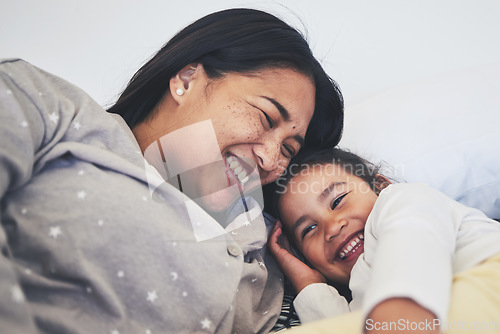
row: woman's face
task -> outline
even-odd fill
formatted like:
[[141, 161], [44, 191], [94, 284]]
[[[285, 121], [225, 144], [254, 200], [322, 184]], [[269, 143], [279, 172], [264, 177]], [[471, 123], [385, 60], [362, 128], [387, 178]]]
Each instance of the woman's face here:
[[[293, 156], [300, 150], [315, 107], [315, 87], [311, 79], [304, 75], [290, 69], [264, 69], [252, 75], [245, 75], [230, 73], [219, 79], [212, 81], [207, 78], [202, 66], [198, 65], [195, 70], [179, 75], [171, 80], [170, 94], [160, 106], [158, 112], [165, 112], [169, 126], [162, 134], [183, 133], [177, 140], [172, 140], [163, 148], [181, 171], [185, 165], [186, 171], [181, 174], [182, 190], [189, 196], [196, 199], [206, 210], [215, 212], [223, 210], [244, 193], [275, 180], [280, 176]], [[178, 88], [185, 90], [181, 96], [176, 93]], [[151, 126], [160, 126], [152, 121]]]
[[352, 268], [357, 259], [364, 251], [364, 227], [376, 201], [377, 195], [364, 180], [347, 172], [337, 165], [329, 164], [327, 165], [318, 165], [313, 168], [305, 170], [291, 180], [287, 185], [286, 192], [280, 199], [279, 206], [283, 224], [291, 236], [295, 244], [312, 266], [330, 280], [347, 285]]

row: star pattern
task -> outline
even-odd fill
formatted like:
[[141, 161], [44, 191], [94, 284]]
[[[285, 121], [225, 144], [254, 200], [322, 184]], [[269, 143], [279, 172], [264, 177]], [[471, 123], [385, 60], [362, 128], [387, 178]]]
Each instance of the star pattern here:
[[211, 321], [207, 318], [206, 318], [201, 321], [202, 327], [204, 329], [210, 329], [211, 323]]
[[14, 302], [18, 304], [20, 304], [24, 302], [24, 295], [20, 287], [16, 285], [11, 288], [11, 297]]
[[153, 290], [154, 291], [148, 292], [148, 295], [147, 300], [151, 302], [152, 303], [154, 303], [157, 298], [158, 298], [157, 293], [157, 292]]
[[54, 123], [54, 124], [58, 124], [57, 123], [59, 119], [59, 116], [54, 112], [50, 114], [49, 117], [50, 121]]
[[50, 236], [55, 239], [57, 239], [62, 233], [62, 232], [59, 226], [55, 226], [50, 228], [49, 235]]
[[[96, 175], [95, 168], [87, 168], [83, 162], [71, 165], [72, 171], [71, 177], [78, 180], [81, 188], [76, 188], [67, 187], [63, 196], [75, 203], [81, 204], [92, 200], [96, 201], [94, 188], [86, 187], [88, 177]], [[72, 238], [81, 237], [72, 229], [76, 224], [64, 224], [57, 221], [58, 215], [53, 215], [56, 219], [43, 222], [39, 235], [50, 241], [49, 246], [54, 248], [54, 258], [57, 252], [65, 253], [59, 247]], [[68, 119], [63, 111], [51, 111], [44, 114], [46, 125], [50, 128], [69, 123], [69, 131], [74, 133], [78, 131], [84, 134], [89, 130], [89, 123], [83, 118], [78, 121], [66, 122]], [[112, 265], [102, 270], [109, 271], [110, 284], [115, 285], [117, 293], [124, 291], [118, 291], [134, 274], [133, 270], [125, 265], [114, 267]], [[186, 303], [191, 302], [196, 302], [195, 296], [190, 294], [189, 286], [184, 286], [185, 273], [179, 269], [170, 273], [170, 279], [175, 282], [176, 289], [175, 297]], [[152, 289], [159, 286], [151, 285], [142, 288], [142, 298], [146, 297], [146, 303], [151, 303], [150, 307], [160, 307], [170, 296], [163, 288], [158, 292]], [[114, 219], [110, 218], [106, 215], [88, 215], [90, 226], [98, 234], [111, 231], [115, 223]], [[20, 304], [26, 302], [26, 298], [20, 286], [12, 286], [9, 291], [7, 284], [6, 298], [8, 302]], [[90, 280], [85, 284], [80, 285], [79, 291], [83, 298], [89, 298], [101, 291], [96, 283]], [[208, 313], [192, 320], [197, 327], [201, 326], [205, 330], [213, 330], [218, 327], [218, 321], [212, 322]], [[38, 213], [38, 209], [23, 202], [17, 209], [17, 214], [27, 215], [23, 218], [30, 218], [34, 213]], [[34, 125], [21, 117], [11, 123], [19, 132], [30, 130]], [[144, 205], [152, 201], [152, 197], [144, 191], [134, 194], [135, 198], [144, 201]], [[179, 248], [183, 249], [186, 243], [182, 240], [178, 241], [171, 240], [164, 242], [167, 247]], [[119, 334], [123, 329], [115, 325], [111, 325], [105, 329], [104, 333]], [[47, 264], [47, 270], [54, 275], [60, 268], [55, 261]], [[42, 270], [38, 269], [21, 269], [23, 274], [35, 277]], [[145, 329], [152, 324], [143, 327], [142, 331], [146, 334], [151, 334], [156, 328]], [[237, 232], [232, 230], [233, 234], [242, 234], [246, 232], [242, 229]], [[201, 226], [206, 222], [198, 220], [197, 225]], [[224, 266], [229, 267], [230, 263], [223, 260]], [[245, 221], [244, 226], [251, 225], [250, 221]], [[6, 94], [14, 94], [9, 90]], [[142, 157], [141, 151], [136, 152]], [[37, 94], [43, 96], [42, 91]], [[159, 300], [159, 294], [163, 296]], [[62, 131], [60, 128], [55, 131]]]

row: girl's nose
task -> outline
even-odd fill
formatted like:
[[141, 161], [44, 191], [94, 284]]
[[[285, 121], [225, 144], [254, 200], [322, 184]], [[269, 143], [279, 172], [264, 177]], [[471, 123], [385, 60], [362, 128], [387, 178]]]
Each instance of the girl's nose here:
[[333, 238], [339, 235], [342, 229], [348, 225], [348, 223], [347, 219], [341, 218], [332, 218], [334, 219], [329, 219], [329, 220], [325, 225], [325, 240], [329, 242]]

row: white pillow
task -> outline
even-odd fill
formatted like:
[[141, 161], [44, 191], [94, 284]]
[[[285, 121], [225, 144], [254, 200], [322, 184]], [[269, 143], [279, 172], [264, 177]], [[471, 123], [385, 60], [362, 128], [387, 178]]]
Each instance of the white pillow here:
[[339, 146], [348, 149], [374, 162], [385, 161], [395, 169], [391, 175], [409, 182], [425, 182], [466, 205], [480, 209], [492, 218], [500, 218], [500, 63], [477, 67], [445, 74], [422, 81], [392, 89], [346, 109], [344, 135]]

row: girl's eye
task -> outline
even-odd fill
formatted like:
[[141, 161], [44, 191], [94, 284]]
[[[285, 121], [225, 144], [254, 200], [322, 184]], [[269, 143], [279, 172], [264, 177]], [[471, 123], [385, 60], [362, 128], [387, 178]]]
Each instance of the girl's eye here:
[[317, 225], [310, 225], [308, 226], [302, 231], [301, 235], [301, 239], [304, 239], [306, 235], [314, 229], [315, 229]]
[[339, 205], [342, 200], [348, 193], [346, 193], [334, 199], [332, 203], [331, 204], [331, 209], [333, 210]]

